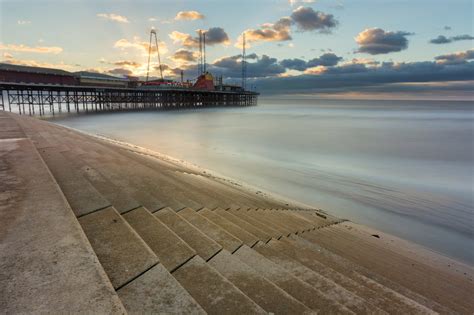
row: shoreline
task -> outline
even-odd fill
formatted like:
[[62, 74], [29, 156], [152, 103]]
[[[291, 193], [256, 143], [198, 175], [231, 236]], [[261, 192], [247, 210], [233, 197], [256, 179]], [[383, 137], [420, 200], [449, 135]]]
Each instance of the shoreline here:
[[[458, 264], [460, 270], [471, 270], [474, 266], [458, 258], [451, 256], [418, 243], [377, 229], [377, 227], [372, 227], [343, 218], [340, 218], [332, 214], [330, 210], [320, 209], [317, 207], [302, 203], [290, 198], [280, 196], [270, 191], [252, 185], [243, 181], [238, 181], [230, 177], [228, 177], [213, 170], [208, 169], [187, 161], [170, 156], [166, 154], [127, 142], [119, 139], [115, 139], [109, 136], [87, 132], [79, 129], [56, 123], [50, 122], [60, 126], [88, 136], [96, 138], [150, 157], [173, 163], [214, 180], [224, 182], [253, 193], [261, 192], [261, 196], [283, 203], [290, 207], [315, 210], [314, 209], [333, 218], [341, 219], [356, 225], [361, 229], [363, 229], [369, 234], [384, 234], [391, 239], [397, 239], [397, 242], [403, 243], [407, 248], [411, 248], [415, 251], [421, 251], [430, 261], [444, 265], [444, 267]], [[438, 262], [436, 262], [440, 257], [444, 257]]]
[[0, 282], [0, 308], [12, 313], [47, 312], [72, 312], [157, 313], [223, 313], [236, 310], [240, 313], [361, 313], [414, 313], [418, 314], [451, 313], [471, 314], [474, 310], [472, 299], [474, 268], [397, 237], [311, 209], [295, 209], [241, 184], [188, 163], [132, 144], [79, 131], [53, 123], [0, 112], [0, 181], [3, 185], [0, 191], [0, 213], [2, 249], [0, 263], [6, 275]]
[[137, 151], [141, 154], [156, 158], [182, 166], [214, 180], [222, 181], [253, 193], [260, 193], [261, 195], [279, 202], [287, 204], [288, 206], [293, 205], [297, 208], [308, 209], [317, 209], [329, 215], [332, 215], [323, 209], [318, 209], [318, 207], [312, 206], [287, 197], [280, 196], [270, 191], [252, 185], [246, 182], [229, 177], [210, 169], [199, 166], [194, 163], [179, 159], [163, 153], [156, 151], [121, 140], [99, 134], [90, 133], [79, 129], [56, 123], [46, 120], [47, 121], [82, 134], [96, 138], [126, 148], [130, 148]]

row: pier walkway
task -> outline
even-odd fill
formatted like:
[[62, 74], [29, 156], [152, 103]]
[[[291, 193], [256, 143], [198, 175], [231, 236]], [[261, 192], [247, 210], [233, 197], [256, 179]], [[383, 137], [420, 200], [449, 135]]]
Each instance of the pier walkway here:
[[257, 104], [258, 93], [251, 91], [209, 91], [196, 89], [170, 88], [159, 89], [147, 87], [137, 88], [117, 88], [94, 86], [60, 85], [14, 83], [0, 82], [0, 110], [14, 112], [23, 115], [54, 115], [60, 113], [77, 113], [136, 110], [163, 110], [193, 108], [243, 106], [251, 106]]
[[87, 135], [41, 120], [0, 111], [0, 313], [78, 312], [83, 313], [275, 314], [435, 314], [470, 314], [474, 312], [472, 268], [395, 237], [332, 216], [321, 210], [305, 209], [244, 188], [235, 183], [184, 166], [142, 149]]

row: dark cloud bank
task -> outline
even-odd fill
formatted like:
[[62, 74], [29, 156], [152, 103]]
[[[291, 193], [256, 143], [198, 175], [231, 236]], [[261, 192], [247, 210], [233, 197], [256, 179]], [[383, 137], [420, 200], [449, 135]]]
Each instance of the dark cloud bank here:
[[439, 35], [439, 36], [435, 38], [430, 40], [429, 42], [433, 44], [446, 44], [451, 43], [457, 41], [474, 40], [474, 37], [470, 35], [466, 34], [462, 35], [454, 36], [451, 37], [447, 37], [443, 35]]
[[401, 31], [394, 32], [392, 31], [386, 31], [380, 28], [370, 28], [372, 29], [367, 29], [362, 32], [356, 37], [356, 41], [359, 46], [358, 52], [362, 53], [366, 53], [374, 55], [381, 54], [386, 54], [392, 52], [398, 52], [407, 48], [408, 46], [408, 41], [407, 36], [413, 35], [413, 33]]
[[[383, 63], [375, 67], [364, 64], [346, 64], [341, 66], [329, 67], [319, 74], [304, 74], [299, 76], [266, 78], [252, 80], [263, 94], [321, 93], [361, 92], [369, 90], [382, 92], [395, 92], [422, 87], [409, 84], [424, 83], [428, 84], [444, 82], [464, 81], [463, 87], [469, 87], [471, 92], [474, 87], [473, 83], [474, 77], [474, 62], [468, 59], [456, 56], [445, 56], [434, 61], [403, 63], [398, 64], [392, 63]], [[437, 85], [429, 88], [434, 91], [440, 91], [443, 86]], [[453, 90], [455, 86], [445, 87]], [[471, 53], [470, 59], [474, 58]]]
[[[398, 63], [389, 62], [379, 63], [371, 61], [360, 61], [356, 60], [342, 63], [342, 58], [332, 53], [327, 53], [307, 61], [300, 59], [285, 59], [280, 61], [267, 55], [259, 56], [252, 54], [247, 57], [247, 72], [250, 85], [255, 85], [263, 95], [284, 94], [339, 93], [358, 92], [384, 92], [388, 93], [399, 92], [448, 92], [471, 93], [474, 89], [474, 49], [461, 52], [437, 56], [434, 61]], [[228, 81], [236, 83], [240, 82], [241, 72], [241, 54], [220, 59], [208, 65], [209, 71], [218, 76], [222, 75]], [[190, 65], [184, 68], [187, 77], [191, 77], [196, 74], [196, 65]], [[293, 76], [281, 76], [289, 70], [307, 71], [305, 73]], [[181, 69], [171, 69], [177, 76]], [[313, 67], [318, 67], [316, 72], [311, 71]]]

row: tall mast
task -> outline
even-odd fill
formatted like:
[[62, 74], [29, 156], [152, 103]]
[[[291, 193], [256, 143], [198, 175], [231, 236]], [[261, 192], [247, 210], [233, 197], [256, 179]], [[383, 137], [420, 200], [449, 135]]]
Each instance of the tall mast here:
[[206, 34], [207, 33], [203, 32], [203, 73], [206, 73]]
[[242, 87], [244, 91], [246, 87], [246, 46], [245, 31], [243, 34], [243, 38], [242, 55], [242, 62], [241, 60], [242, 66]]
[[149, 71], [150, 63], [151, 53], [152, 37], [152, 33], [153, 29], [150, 33], [149, 44], [148, 61], [147, 65], [147, 69], [146, 82], [148, 82], [149, 76]]
[[202, 53], [202, 32], [203, 31], [199, 30], [199, 56], [198, 71], [198, 75], [199, 77], [202, 73], [202, 62], [203, 58]]
[[153, 28], [150, 32], [149, 47], [148, 62], [147, 67], [147, 71], [146, 82], [148, 82], [149, 78], [150, 64], [151, 60], [152, 42], [152, 38], [153, 34], [155, 38], [155, 44], [157, 52], [157, 55], [160, 73], [161, 80], [163, 80], [163, 73], [162, 69], [161, 60], [159, 49], [157, 34], [155, 30]]

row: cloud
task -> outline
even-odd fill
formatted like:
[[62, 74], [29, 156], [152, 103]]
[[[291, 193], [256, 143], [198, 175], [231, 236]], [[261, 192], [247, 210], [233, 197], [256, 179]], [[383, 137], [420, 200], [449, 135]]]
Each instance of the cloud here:
[[[275, 76], [282, 74], [286, 71], [284, 67], [280, 65], [277, 59], [263, 54], [260, 58], [255, 54], [250, 54], [246, 59], [247, 77], [251, 78]], [[210, 64], [209, 70], [213, 73], [220, 75], [227, 78], [240, 78], [242, 72], [241, 55], [237, 55], [220, 58]], [[249, 60], [256, 60], [253, 62], [249, 62]]]
[[443, 44], [452, 42], [453, 41], [443, 35], [439, 35], [439, 36], [435, 38], [430, 40], [429, 42], [433, 44]]
[[4, 52], [3, 54], [3, 58], [6, 59], [13, 59], [13, 55], [9, 54], [11, 53]]
[[394, 32], [390, 31], [386, 31], [380, 28], [371, 28], [365, 30], [358, 34], [358, 35], [355, 39], [359, 46], [358, 52], [362, 53], [366, 53], [374, 55], [379, 54], [386, 54], [392, 52], [398, 52], [407, 48], [408, 46], [408, 39], [405, 37], [414, 34], [410, 33], [401, 31]]
[[441, 56], [442, 60], [451, 59], [462, 59], [466, 62], [454, 64], [431, 61], [404, 63], [385, 62], [375, 66], [370, 66], [363, 63], [350, 63], [332, 67], [319, 66], [319, 71], [313, 70], [301, 75], [285, 77], [273, 77], [257, 79], [253, 82], [263, 93], [299, 93], [334, 92], [340, 93], [345, 92], [357, 92], [365, 89], [377, 87], [381, 90], [390, 91], [392, 84], [437, 83], [435, 82], [468, 81], [473, 81], [474, 62], [467, 62], [473, 58], [473, 51], [469, 51], [462, 53], [457, 53], [452, 56]]
[[40, 67], [56, 69], [61, 69], [69, 71], [77, 71], [79, 65], [73, 65], [65, 64], [64, 62], [56, 63], [51, 63], [34, 60], [26, 60], [13, 58], [13, 56], [9, 55], [9, 58], [6, 58], [4, 53], [4, 57], [7, 59], [1, 62], [4, 62], [10, 64], [29, 66], [36, 67]]
[[[144, 41], [142, 40], [138, 37], [134, 37], [132, 41], [130, 41], [127, 39], [121, 39], [117, 40], [114, 44], [114, 47], [123, 50], [129, 49], [133, 49], [139, 51], [144, 55], [148, 55], [149, 49], [149, 42]], [[169, 51], [168, 50], [166, 43], [162, 41], [159, 41], [159, 44], [160, 54], [165, 54]], [[156, 48], [153, 42], [151, 51], [152, 53], [156, 53]]]
[[444, 26], [444, 28], [442, 29], [447, 30], [451, 30], [453, 29], [449, 26]]
[[138, 68], [142, 66], [140, 63], [134, 61], [126, 60], [120, 60], [122, 61], [118, 61], [112, 62], [113, 65], [120, 66], [124, 66], [134, 68]]
[[326, 53], [317, 58], [314, 58], [308, 61], [306, 61], [297, 58], [293, 59], [285, 59], [279, 62], [282, 66], [288, 69], [301, 71], [305, 71], [309, 68], [321, 66], [325, 66], [325, 67], [337, 65], [342, 59], [342, 58], [333, 53]]
[[315, 0], [288, 0], [289, 4], [292, 6], [298, 3], [314, 3], [317, 1]]
[[196, 11], [179, 11], [175, 17], [175, 20], [193, 20], [204, 19], [205, 17], [204, 15]]
[[206, 37], [206, 45], [210, 45], [221, 44], [221, 43], [225, 44], [229, 42], [229, 38], [227, 34], [224, 30], [223, 28], [217, 27], [213, 27], [205, 31]]
[[7, 45], [0, 43], [0, 50], [19, 52], [28, 53], [52, 54], [58, 54], [62, 52], [64, 48], [53, 46], [48, 47], [44, 46], [40, 46], [32, 47], [20, 44], [21, 45], [11, 44], [7, 44]]
[[292, 20], [300, 31], [317, 31], [323, 33], [330, 33], [332, 29], [338, 25], [338, 21], [334, 17], [332, 14], [328, 14], [318, 11], [316, 11], [309, 7], [299, 6], [291, 15]]
[[[266, 41], [270, 42], [275, 41], [286, 41], [292, 39], [291, 34], [291, 26], [292, 20], [288, 17], [283, 17], [273, 24], [271, 23], [266, 23], [262, 25], [262, 28], [258, 29], [248, 29], [244, 31], [246, 38], [247, 43]], [[238, 40], [236, 46], [239, 47], [242, 45], [242, 34]]]
[[462, 35], [453, 36], [449, 37], [449, 38], [443, 35], [439, 35], [439, 36], [435, 38], [430, 40], [429, 42], [433, 44], [444, 44], [451, 43], [456, 41], [473, 40], [474, 40], [474, 37], [470, 35], [466, 34], [464, 34]]
[[120, 23], [129, 23], [129, 19], [128, 21], [127, 17], [123, 16], [113, 13], [98, 13], [97, 16], [104, 19], [117, 22]]
[[[228, 35], [223, 28], [219, 27], [212, 27], [207, 30], [202, 30], [206, 35], [206, 45], [212, 46], [219, 44], [229, 44], [229, 39]], [[193, 37], [192, 35], [175, 31], [173, 31], [169, 36], [175, 44], [181, 44], [186, 47], [199, 47], [199, 37]]]
[[114, 69], [109, 70], [106, 72], [113, 75], [128, 76], [133, 75], [133, 72], [131, 70], [123, 68], [116, 68]]
[[[333, 15], [324, 13], [319, 11], [314, 11], [312, 8], [300, 6], [292, 12], [291, 16], [281, 18], [275, 23], [263, 23], [260, 28], [254, 29], [247, 29], [242, 33], [245, 34], [247, 43], [258, 42], [278, 42], [292, 40], [291, 31], [292, 25], [296, 25], [297, 29], [302, 32], [309, 31], [317, 31], [321, 33], [329, 33], [333, 28], [337, 26], [338, 22]], [[235, 46], [241, 48], [243, 39], [241, 34], [238, 39]]]
[[442, 64], [451, 65], [464, 64], [468, 62], [469, 60], [473, 60], [474, 58], [474, 49], [469, 49], [471, 50], [461, 51], [463, 52], [458, 52], [436, 56], [435, 59], [438, 63]]
[[18, 20], [17, 23], [19, 25], [27, 25], [31, 24], [31, 21], [25, 20]]
[[152, 17], [148, 18], [149, 23], [150, 22], [154, 22], [158, 20], [157, 19], [153, 17]]
[[173, 55], [169, 57], [172, 60], [177, 63], [183, 63], [192, 62], [196, 61], [198, 56], [197, 52], [192, 51], [184, 49], [178, 49]]
[[175, 44], [181, 44], [186, 47], [196, 47], [198, 46], [198, 42], [192, 35], [184, 33], [178, 31], [174, 31], [169, 34], [170, 39], [172, 39]]

